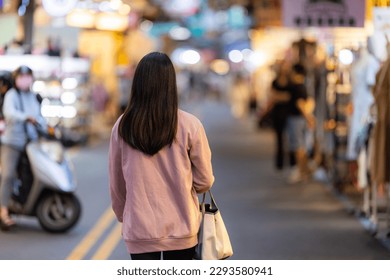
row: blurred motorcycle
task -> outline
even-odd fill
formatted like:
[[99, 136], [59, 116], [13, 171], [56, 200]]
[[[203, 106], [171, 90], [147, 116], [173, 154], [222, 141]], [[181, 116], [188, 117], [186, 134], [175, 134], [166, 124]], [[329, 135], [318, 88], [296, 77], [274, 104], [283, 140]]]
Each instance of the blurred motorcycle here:
[[14, 185], [11, 202], [9, 206], [10, 213], [37, 217], [40, 224], [43, 229], [49, 232], [58, 233], [66, 232], [76, 225], [81, 215], [81, 205], [79, 200], [75, 194], [76, 186], [76, 182], [74, 176], [74, 169], [61, 141], [61, 136], [56, 132], [54, 128], [44, 129], [40, 126], [36, 125], [40, 137], [39, 141], [29, 142], [26, 146], [25, 152], [22, 153], [17, 170], [17, 178]]

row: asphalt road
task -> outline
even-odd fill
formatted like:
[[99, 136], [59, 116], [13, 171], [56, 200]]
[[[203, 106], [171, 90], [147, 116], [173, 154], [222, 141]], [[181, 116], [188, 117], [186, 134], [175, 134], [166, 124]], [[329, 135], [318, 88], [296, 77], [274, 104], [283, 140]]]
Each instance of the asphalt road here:
[[[183, 107], [198, 116], [204, 124], [213, 153], [213, 164], [216, 180], [213, 191], [229, 232], [234, 251], [233, 259], [243, 260], [312, 259], [390, 259], [389, 251], [365, 231], [357, 219], [347, 213], [343, 205], [328, 188], [322, 184], [313, 182], [297, 185], [287, 185], [284, 178], [272, 169], [273, 141], [272, 133], [265, 131], [257, 131], [249, 119], [238, 120], [233, 118], [227, 105], [214, 102], [207, 102]], [[65, 234], [50, 234], [43, 231], [34, 218], [17, 217], [18, 227], [16, 231], [11, 233], [0, 232], [0, 259], [9, 259], [13, 260], [26, 259], [60, 260], [65, 259], [130, 259], [120, 236], [120, 225], [116, 221], [110, 209], [108, 189], [107, 167], [108, 137], [90, 145], [71, 152], [79, 187], [77, 193], [82, 203], [83, 209], [82, 218], [75, 228]]]

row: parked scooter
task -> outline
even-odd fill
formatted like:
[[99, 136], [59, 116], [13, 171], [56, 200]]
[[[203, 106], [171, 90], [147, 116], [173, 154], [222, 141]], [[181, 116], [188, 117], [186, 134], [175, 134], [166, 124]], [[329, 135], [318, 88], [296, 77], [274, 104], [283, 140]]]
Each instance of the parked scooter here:
[[60, 136], [53, 133], [50, 135], [38, 125], [37, 130], [41, 136], [39, 141], [27, 143], [25, 152], [22, 155], [18, 165], [18, 178], [15, 182], [11, 201], [9, 208], [10, 213], [19, 215], [36, 216], [42, 228], [49, 232], [58, 233], [65, 232], [75, 226], [81, 215], [81, 204], [75, 194], [76, 186], [73, 167], [61, 142]]

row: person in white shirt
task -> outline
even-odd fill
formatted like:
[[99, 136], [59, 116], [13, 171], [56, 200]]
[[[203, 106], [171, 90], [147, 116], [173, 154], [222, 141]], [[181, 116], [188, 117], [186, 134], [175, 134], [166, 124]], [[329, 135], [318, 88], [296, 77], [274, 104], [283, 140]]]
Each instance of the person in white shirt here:
[[4, 99], [3, 110], [6, 126], [1, 138], [2, 145], [1, 148], [1, 160], [2, 172], [0, 188], [0, 224], [2, 230], [8, 230], [15, 225], [15, 221], [9, 216], [8, 208], [12, 192], [13, 183], [16, 176], [17, 165], [21, 154], [24, 150], [25, 146], [28, 141], [33, 141], [38, 139], [38, 134], [34, 125], [38, 123], [45, 126], [45, 121], [41, 115], [40, 104], [35, 93], [30, 90], [33, 82], [33, 72], [28, 66], [21, 66], [14, 71], [14, 87], [7, 92]]

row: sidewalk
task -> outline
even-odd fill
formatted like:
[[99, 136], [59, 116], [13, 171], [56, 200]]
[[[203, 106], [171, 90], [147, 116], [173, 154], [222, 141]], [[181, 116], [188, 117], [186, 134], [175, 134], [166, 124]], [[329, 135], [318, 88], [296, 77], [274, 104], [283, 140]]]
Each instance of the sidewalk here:
[[390, 259], [390, 252], [366, 231], [357, 218], [349, 214], [345, 206], [330, 188], [316, 182], [294, 185], [287, 185], [284, 178], [273, 170], [273, 157], [274, 141], [272, 133], [268, 131], [258, 131], [250, 120], [237, 120], [232, 117], [228, 105], [214, 102], [184, 105], [182, 108], [198, 116], [204, 124], [210, 143], [213, 155], [213, 166], [216, 179], [213, 189], [213, 193], [222, 212], [235, 251], [232, 259], [267, 259], [271, 260], [284, 259], [290, 260], [295, 259]]

